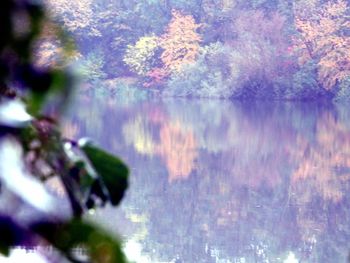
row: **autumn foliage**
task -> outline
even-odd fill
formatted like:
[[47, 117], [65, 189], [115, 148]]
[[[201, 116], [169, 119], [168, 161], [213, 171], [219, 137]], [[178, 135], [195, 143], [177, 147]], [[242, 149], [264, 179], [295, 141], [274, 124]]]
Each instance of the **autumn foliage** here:
[[140, 75], [146, 75], [151, 69], [155, 51], [158, 46], [158, 37], [154, 36], [144, 36], [137, 41], [135, 45], [128, 45], [126, 51], [123, 61], [135, 72]]
[[291, 181], [293, 190], [298, 193], [298, 202], [303, 203], [309, 202], [316, 191], [324, 200], [328, 200], [336, 203], [342, 200], [344, 194], [343, 183], [349, 180], [350, 176], [349, 170], [350, 166], [350, 134], [348, 128], [342, 123], [338, 122], [334, 116], [330, 114], [324, 114], [317, 124], [317, 131], [316, 142], [313, 144], [308, 143], [306, 139], [299, 137], [297, 139], [297, 151], [292, 152], [292, 157], [298, 161], [299, 165], [292, 175]]
[[164, 160], [168, 169], [169, 173], [169, 182], [180, 179], [188, 177], [194, 168], [195, 160], [198, 154], [196, 140], [192, 131], [190, 130], [185, 131], [179, 122], [172, 123], [166, 124], [161, 128], [160, 133], [160, 144], [157, 150]]
[[296, 2], [295, 11], [295, 26], [299, 34], [294, 40], [295, 51], [299, 58], [299, 62], [301, 65], [310, 60], [317, 60], [318, 72], [318, 80], [324, 89], [329, 90], [335, 87], [337, 83], [343, 80], [350, 75], [350, 37], [344, 33], [350, 29], [350, 21], [346, 14], [348, 7], [345, 0], [329, 1], [322, 5], [317, 1], [309, 1], [303, 0]]
[[[99, 67], [104, 74], [90, 74], [89, 79], [104, 80], [134, 78], [136, 84], [133, 88], [141, 93], [157, 94], [162, 96], [219, 98], [292, 99], [330, 99], [337, 100], [350, 99], [350, 92], [347, 87], [350, 80], [350, 33], [349, 4], [347, 0], [307, 0], [273, 1], [262, 0], [170, 1], [157, 0], [147, 1], [110, 1], [84, 0], [80, 1], [58, 0], [45, 0], [54, 20], [63, 24], [66, 30], [74, 35], [81, 56], [77, 61], [82, 65], [91, 64], [91, 54], [96, 54], [103, 67]], [[45, 64], [57, 57], [57, 44], [53, 41], [41, 45], [44, 54], [38, 64]], [[220, 47], [213, 56], [201, 53], [214, 45]], [[87, 71], [94, 71], [96, 67], [88, 67]], [[147, 90], [141, 87], [153, 87]]]
[[[180, 11], [172, 10], [172, 18], [167, 27], [164, 34], [160, 37], [154, 36], [145, 36], [140, 38], [135, 45], [128, 45], [126, 51], [123, 61], [137, 74], [150, 77], [152, 81], [144, 86], [149, 86], [153, 84], [161, 82], [165, 78], [172, 73], [176, 72], [180, 72], [182, 67], [187, 64], [195, 62], [200, 46], [201, 36], [195, 31], [200, 27], [191, 15], [183, 15]], [[151, 65], [157, 64], [157, 58], [155, 52], [157, 48], [161, 48], [162, 51], [158, 61], [161, 66], [156, 67]]]
[[179, 11], [173, 10], [172, 13], [172, 18], [166, 30], [166, 33], [161, 36], [160, 43], [160, 47], [164, 49], [164, 51], [161, 56], [162, 61], [166, 70], [170, 72], [179, 72], [182, 66], [194, 62], [199, 51], [201, 38], [199, 34], [195, 31], [201, 26], [195, 22], [194, 18], [190, 15], [182, 15]]

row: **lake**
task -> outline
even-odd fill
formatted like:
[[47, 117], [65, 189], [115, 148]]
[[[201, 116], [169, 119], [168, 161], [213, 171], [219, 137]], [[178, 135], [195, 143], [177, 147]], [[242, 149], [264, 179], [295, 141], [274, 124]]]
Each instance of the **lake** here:
[[88, 217], [103, 225], [111, 233], [119, 233], [124, 240], [126, 253], [137, 262], [172, 262], [181, 263], [218, 262], [222, 263], [235, 262], [346, 262], [350, 246], [350, 109], [346, 106], [305, 102], [296, 103], [236, 102], [221, 100], [197, 100], [169, 99], [135, 102], [125, 102], [112, 99], [94, 99], [83, 96], [75, 106], [74, 112], [63, 127], [65, 135], [74, 139], [83, 136], [92, 137], [102, 146], [122, 158], [131, 167], [130, 187], [120, 207], [116, 208], [108, 207], [98, 210]]

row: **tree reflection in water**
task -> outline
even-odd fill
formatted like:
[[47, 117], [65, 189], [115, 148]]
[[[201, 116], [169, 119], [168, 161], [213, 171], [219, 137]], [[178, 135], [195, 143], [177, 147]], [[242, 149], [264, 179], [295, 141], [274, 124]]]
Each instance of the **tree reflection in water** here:
[[130, 105], [86, 99], [81, 101], [79, 115], [70, 117], [65, 128], [72, 135], [86, 134], [99, 139], [99, 143], [115, 153], [123, 156], [132, 168], [131, 188], [121, 210], [105, 209], [97, 212], [93, 218], [102, 222], [112, 230], [123, 229], [127, 244], [136, 243], [140, 245], [141, 254], [151, 262], [220, 262], [284, 262], [288, 258], [295, 258], [303, 262], [345, 262], [350, 238], [350, 193], [350, 139], [349, 110], [341, 106], [300, 103], [269, 104], [259, 103], [236, 103], [227, 101], [185, 100], [176, 99], [164, 101], [144, 102]]

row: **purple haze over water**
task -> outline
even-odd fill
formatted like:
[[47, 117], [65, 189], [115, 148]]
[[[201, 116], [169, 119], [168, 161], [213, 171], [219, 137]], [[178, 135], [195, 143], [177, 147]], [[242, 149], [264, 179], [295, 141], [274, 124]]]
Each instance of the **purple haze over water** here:
[[142, 262], [345, 262], [349, 252], [350, 230], [350, 113], [348, 107], [310, 103], [243, 103], [219, 100], [185, 100], [175, 99], [129, 103], [114, 100], [81, 98], [73, 116], [68, 120], [63, 128], [66, 135], [73, 138], [85, 135], [96, 138], [97, 142], [126, 161], [131, 171], [131, 184], [126, 197], [118, 209], [107, 208], [99, 210], [91, 217], [113, 233], [120, 233], [124, 238], [127, 251]]

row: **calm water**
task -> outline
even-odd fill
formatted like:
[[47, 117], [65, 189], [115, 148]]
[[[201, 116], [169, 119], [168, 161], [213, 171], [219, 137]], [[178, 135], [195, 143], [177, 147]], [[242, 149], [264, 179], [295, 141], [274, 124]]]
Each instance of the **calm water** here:
[[129, 104], [110, 100], [82, 98], [75, 114], [64, 127], [66, 135], [73, 138], [85, 135], [95, 138], [99, 144], [123, 158], [131, 169], [131, 186], [120, 208], [106, 208], [98, 211], [91, 217], [114, 233], [119, 233], [124, 237], [127, 253], [138, 262], [175, 262], [179, 263], [218, 262], [345, 262], [350, 249], [350, 112], [347, 107], [304, 103], [288, 103], [271, 105], [262, 103], [235, 103], [227, 101], [197, 100], [181, 100], [177, 99]]

